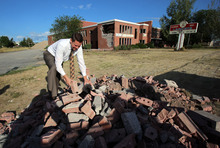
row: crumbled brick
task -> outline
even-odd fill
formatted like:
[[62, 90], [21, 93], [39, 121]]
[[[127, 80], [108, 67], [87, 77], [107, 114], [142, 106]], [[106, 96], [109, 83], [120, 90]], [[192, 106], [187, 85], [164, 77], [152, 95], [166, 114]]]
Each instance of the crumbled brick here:
[[135, 134], [131, 134], [127, 136], [123, 139], [123, 140], [113, 147], [116, 148], [120, 148], [124, 147], [135, 148], [136, 145]]
[[41, 136], [41, 144], [44, 146], [50, 146], [55, 142], [62, 136], [63, 132], [59, 129], [52, 129], [46, 133], [45, 134]]
[[91, 102], [88, 100], [81, 109], [81, 111], [85, 114], [91, 119], [93, 119], [95, 115], [95, 113], [91, 107]]

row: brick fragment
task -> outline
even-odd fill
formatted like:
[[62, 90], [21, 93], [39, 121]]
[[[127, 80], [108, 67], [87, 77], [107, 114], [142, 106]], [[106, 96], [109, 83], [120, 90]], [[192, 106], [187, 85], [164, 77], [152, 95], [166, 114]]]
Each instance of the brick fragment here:
[[185, 128], [186, 128], [193, 134], [199, 134], [197, 135], [203, 139], [203, 140], [207, 140], [208, 139], [205, 134], [201, 131], [191, 119], [185, 112], [181, 112], [177, 117], [179, 118], [177, 118], [177, 122], [179, 121], [183, 123], [184, 124], [180, 124], [180, 127], [184, 129]]
[[62, 111], [67, 114], [68, 113], [79, 113], [80, 111], [80, 109], [79, 109], [83, 104], [83, 100], [81, 100], [81, 101], [69, 103], [69, 104], [62, 108]]
[[95, 113], [91, 107], [91, 101], [88, 100], [81, 109], [81, 111], [85, 114], [91, 119], [93, 119], [95, 115]]
[[122, 140], [121, 139], [121, 143], [120, 141], [116, 146], [115, 144], [114, 148], [122, 148], [122, 147], [126, 148], [124, 147], [129, 148], [135, 148], [136, 145], [135, 134], [131, 134], [127, 136]]
[[121, 129], [113, 129], [109, 131], [104, 134], [104, 137], [107, 143], [113, 143], [121, 141], [126, 135], [126, 132], [124, 128], [119, 128]]
[[1, 115], [1, 116], [0, 120], [3, 121], [7, 121], [5, 122], [9, 123], [14, 120], [15, 120], [15, 114], [12, 112], [6, 112], [2, 114]]
[[172, 109], [168, 114], [167, 117], [170, 119], [174, 118], [176, 116], [176, 112]]
[[100, 126], [101, 126], [104, 131], [107, 131], [111, 129], [112, 125], [110, 121], [108, 121], [108, 120], [105, 116], [98, 122]]
[[85, 115], [84, 114], [74, 113], [69, 113], [67, 116], [69, 123], [78, 122], [82, 120], [87, 121], [88, 121], [89, 118]]
[[62, 99], [64, 105], [65, 105], [72, 102], [76, 102], [82, 99], [78, 94], [68, 94], [70, 95], [63, 96]]
[[97, 123], [95, 124], [91, 127], [89, 129], [87, 133], [87, 135], [91, 135], [94, 139], [95, 138], [104, 134], [104, 132], [101, 126]]
[[158, 123], [163, 123], [167, 120], [168, 116], [168, 112], [164, 107], [159, 114], [158, 112], [158, 114], [155, 118]]
[[98, 136], [100, 137], [96, 138], [95, 143], [95, 148], [108, 148], [107, 145], [107, 144], [105, 140], [102, 136]]
[[73, 80], [70, 82], [70, 85], [72, 93], [78, 93], [79, 91], [77, 84], [77, 81]]
[[41, 136], [41, 144], [44, 146], [50, 146], [60, 138], [63, 134], [63, 132], [59, 129], [52, 129], [46, 133], [45, 134]]
[[146, 128], [144, 134], [144, 136], [152, 140], [155, 140], [157, 138], [158, 134], [156, 129], [151, 126], [150, 126]]
[[126, 77], [122, 77], [121, 79], [122, 83], [122, 87], [126, 89], [128, 89], [129, 88], [128, 83], [128, 79]]
[[203, 111], [210, 112], [212, 111], [212, 106], [208, 105], [204, 105], [206, 106], [202, 106], [203, 110]]
[[142, 139], [142, 130], [140, 124], [136, 115], [134, 112], [126, 112], [121, 114], [121, 118], [123, 122], [123, 124], [125, 128], [127, 133], [130, 134], [137, 134], [137, 137], [139, 140]]
[[99, 96], [95, 96], [93, 101], [93, 105], [92, 105], [95, 109], [96, 114], [98, 115], [100, 112], [102, 108], [102, 98]]
[[141, 104], [145, 105], [146, 106], [152, 106], [153, 105], [153, 101], [149, 99], [143, 97], [140, 97], [136, 98], [136, 101], [140, 103]]
[[106, 116], [111, 123], [113, 124], [116, 123], [119, 119], [120, 121], [120, 114], [114, 107], [109, 114], [109, 115]]
[[113, 105], [116, 110], [120, 113], [123, 113], [125, 111], [124, 107], [126, 106], [122, 103], [124, 102], [118, 99], [114, 102], [114, 104]]
[[54, 120], [51, 115], [46, 122], [46, 125], [45, 123], [44, 128], [53, 126], [57, 126], [56, 120], [55, 122]]
[[89, 122], [87, 121], [79, 121], [81, 122], [70, 123], [70, 128], [76, 130], [76, 131], [79, 130], [84, 129], [88, 129], [89, 125]]

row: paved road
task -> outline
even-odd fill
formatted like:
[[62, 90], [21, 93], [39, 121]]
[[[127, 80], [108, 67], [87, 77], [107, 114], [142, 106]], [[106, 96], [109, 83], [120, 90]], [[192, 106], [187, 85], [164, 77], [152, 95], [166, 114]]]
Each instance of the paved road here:
[[19, 69], [27, 68], [28, 67], [37, 66], [43, 64], [44, 64], [43, 55], [43, 50], [39, 49], [31, 49], [29, 50], [20, 51], [14, 52], [4, 53], [0, 53], [0, 74], [4, 74], [11, 71]]

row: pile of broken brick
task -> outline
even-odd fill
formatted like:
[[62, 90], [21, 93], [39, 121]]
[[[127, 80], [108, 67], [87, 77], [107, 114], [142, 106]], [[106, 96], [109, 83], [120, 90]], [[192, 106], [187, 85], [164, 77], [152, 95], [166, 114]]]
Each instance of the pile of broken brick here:
[[[210, 101], [208, 97], [203, 97], [194, 99], [187, 94], [185, 90], [180, 88], [172, 81], [166, 80], [166, 84], [161, 84], [157, 81], [153, 80], [153, 77], [134, 77], [129, 79], [123, 76], [118, 77], [114, 75], [110, 77], [104, 76], [99, 78], [91, 77], [92, 85], [83, 86], [83, 83], [78, 83], [73, 81], [70, 90], [64, 90], [55, 100], [51, 100], [46, 94], [40, 99], [32, 103], [20, 114], [15, 117], [15, 113], [11, 112], [3, 113], [0, 119], [0, 146], [8, 147], [35, 148], [43, 147], [62, 148], [69, 148], [73, 147], [86, 148], [94, 147], [97, 148], [105, 148], [110, 147], [119, 148], [126, 147], [130, 148], [160, 147], [164, 148], [171, 147], [219, 147], [220, 141], [220, 118], [217, 116], [203, 110], [195, 111], [196, 101], [202, 100], [204, 105], [206, 101]], [[177, 101], [179, 106], [175, 107]]]

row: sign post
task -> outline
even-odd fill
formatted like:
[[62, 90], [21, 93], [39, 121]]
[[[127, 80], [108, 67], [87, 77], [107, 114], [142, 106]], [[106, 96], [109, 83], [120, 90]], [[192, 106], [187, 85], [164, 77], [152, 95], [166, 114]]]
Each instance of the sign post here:
[[198, 23], [188, 23], [187, 21], [183, 21], [181, 22], [179, 23], [181, 24], [172, 25], [171, 24], [169, 33], [172, 34], [179, 34], [178, 42], [176, 48], [176, 50], [181, 50], [179, 49], [183, 48], [184, 41], [185, 35], [185, 33], [197, 33], [198, 25]]

